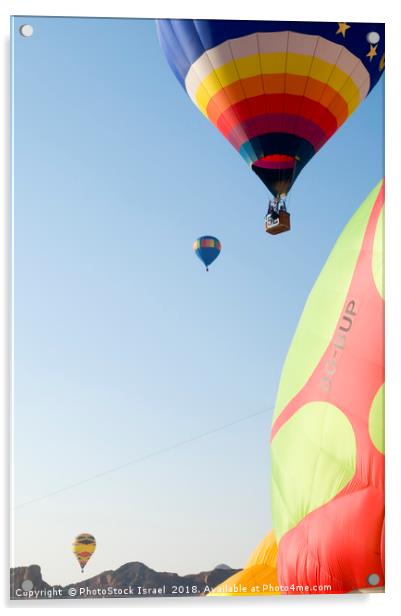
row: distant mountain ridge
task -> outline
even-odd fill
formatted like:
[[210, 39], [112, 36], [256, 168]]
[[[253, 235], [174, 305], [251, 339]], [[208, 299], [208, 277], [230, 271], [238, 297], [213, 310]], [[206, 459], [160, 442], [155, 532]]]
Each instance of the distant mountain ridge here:
[[158, 572], [139, 562], [129, 562], [114, 570], [105, 571], [95, 576], [76, 583], [63, 586], [58, 585], [52, 586], [43, 580], [40, 567], [36, 564], [28, 566], [10, 568], [10, 598], [16, 600], [49, 599], [107, 598], [123, 598], [143, 596], [164, 597], [202, 596], [240, 570], [231, 568], [225, 564], [218, 565], [214, 570], [181, 576], [172, 572]]

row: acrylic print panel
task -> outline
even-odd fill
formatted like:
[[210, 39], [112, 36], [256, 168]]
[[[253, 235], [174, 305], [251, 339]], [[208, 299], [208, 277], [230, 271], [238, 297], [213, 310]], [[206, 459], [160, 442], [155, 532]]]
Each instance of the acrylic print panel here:
[[27, 17], [12, 18], [13, 164], [13, 481], [11, 596], [12, 600], [161, 597], [242, 596], [384, 592], [384, 525], [383, 152], [384, 25], [379, 23], [58, 18]]

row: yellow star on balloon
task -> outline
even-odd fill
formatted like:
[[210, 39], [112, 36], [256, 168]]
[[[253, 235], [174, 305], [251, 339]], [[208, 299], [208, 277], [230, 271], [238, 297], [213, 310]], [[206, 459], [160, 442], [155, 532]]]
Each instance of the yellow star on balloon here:
[[336, 33], [337, 34], [342, 34], [343, 38], [345, 38], [346, 32], [351, 26], [344, 22], [338, 22], [338, 25], [339, 27]]
[[365, 55], [370, 58], [370, 62], [372, 61], [373, 57], [377, 55], [377, 44], [375, 45], [370, 44], [370, 51]]

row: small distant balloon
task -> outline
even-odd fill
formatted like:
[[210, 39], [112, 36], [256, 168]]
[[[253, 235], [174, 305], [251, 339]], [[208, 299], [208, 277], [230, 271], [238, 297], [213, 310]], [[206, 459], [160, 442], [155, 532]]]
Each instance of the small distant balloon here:
[[82, 573], [86, 565], [94, 552], [96, 548], [96, 541], [94, 536], [88, 533], [82, 533], [77, 536], [74, 541], [72, 547], [74, 553], [80, 565]]
[[211, 236], [201, 236], [194, 242], [193, 247], [196, 254], [206, 267], [206, 271], [208, 271], [208, 266], [219, 256], [221, 249], [221, 244], [219, 240], [215, 237]]

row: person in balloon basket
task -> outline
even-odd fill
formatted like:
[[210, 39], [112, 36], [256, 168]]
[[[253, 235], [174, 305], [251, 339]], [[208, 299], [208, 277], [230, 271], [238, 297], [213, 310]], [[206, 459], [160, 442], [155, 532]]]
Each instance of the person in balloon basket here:
[[269, 201], [268, 212], [267, 210], [266, 219], [267, 221], [271, 220], [272, 222], [276, 221], [279, 217], [279, 198], [275, 197], [273, 200]]
[[286, 207], [285, 198], [281, 197], [275, 197], [274, 200], [270, 200], [268, 210], [265, 218], [275, 222], [279, 217], [279, 213], [287, 211]]

